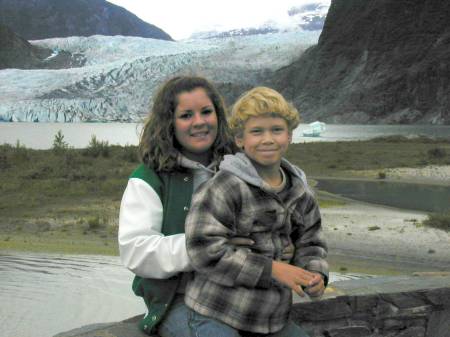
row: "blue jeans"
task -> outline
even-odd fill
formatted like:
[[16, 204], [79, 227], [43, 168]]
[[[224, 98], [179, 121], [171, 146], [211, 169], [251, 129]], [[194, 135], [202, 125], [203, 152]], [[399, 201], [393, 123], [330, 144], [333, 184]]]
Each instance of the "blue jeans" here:
[[192, 310], [185, 305], [182, 296], [177, 296], [169, 311], [163, 321], [160, 323], [158, 332], [161, 337], [249, 337], [310, 337], [307, 333], [293, 322], [290, 320], [282, 330], [272, 334], [258, 334], [240, 331], [237, 330], [224, 323], [197, 313]]

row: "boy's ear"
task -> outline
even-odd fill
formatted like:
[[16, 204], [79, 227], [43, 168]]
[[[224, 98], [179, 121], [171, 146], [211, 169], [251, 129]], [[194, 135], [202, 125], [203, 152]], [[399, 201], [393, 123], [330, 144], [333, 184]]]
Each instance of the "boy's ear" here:
[[234, 138], [235, 142], [238, 147], [242, 149], [244, 145], [243, 139], [242, 135], [236, 135]]
[[292, 136], [293, 132], [291, 129], [289, 132], [288, 141], [289, 139], [289, 144], [293, 143], [292, 142]]

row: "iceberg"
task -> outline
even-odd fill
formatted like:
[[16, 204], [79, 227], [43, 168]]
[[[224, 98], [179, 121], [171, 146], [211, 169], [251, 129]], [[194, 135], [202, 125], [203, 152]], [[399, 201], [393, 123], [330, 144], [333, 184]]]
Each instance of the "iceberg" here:
[[321, 132], [325, 131], [326, 127], [326, 124], [322, 122], [318, 121], [316, 121], [314, 122], [309, 124], [309, 128], [303, 131], [303, 136], [306, 137], [319, 137], [321, 133]]

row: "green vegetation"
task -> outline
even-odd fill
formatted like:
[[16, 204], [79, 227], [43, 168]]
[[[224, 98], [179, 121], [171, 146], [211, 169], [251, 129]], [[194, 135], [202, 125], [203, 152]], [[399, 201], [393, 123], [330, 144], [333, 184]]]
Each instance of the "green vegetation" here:
[[[116, 146], [97, 140], [94, 135], [87, 149], [73, 149], [65, 142], [63, 133], [59, 131], [55, 136], [52, 150], [30, 150], [19, 143], [13, 145], [0, 145], [0, 249], [12, 249], [81, 253], [118, 254], [116, 241], [119, 204], [129, 175], [138, 163], [137, 146]], [[450, 144], [449, 140], [409, 139], [398, 137], [371, 141], [292, 144], [289, 149], [287, 158], [302, 168], [310, 178], [316, 176], [351, 177], [360, 170], [375, 170], [382, 173], [385, 168], [406, 166], [415, 167], [431, 164], [440, 165], [450, 165]], [[318, 195], [320, 207], [332, 207], [345, 203], [331, 195], [319, 191]], [[445, 228], [450, 228], [447, 215]]]
[[58, 130], [57, 134], [55, 135], [52, 148], [55, 153], [61, 153], [65, 152], [68, 148], [69, 147], [67, 142], [64, 141], [64, 135], [63, 135], [61, 130]]
[[[422, 167], [428, 165], [450, 165], [450, 139], [442, 139], [434, 140], [427, 138], [418, 138], [410, 139], [399, 136], [394, 136], [366, 141], [336, 142], [321, 142], [298, 144], [292, 144], [289, 148], [287, 156], [293, 163], [301, 167], [309, 177], [316, 176], [354, 177], [356, 171], [375, 170], [374, 178], [382, 178], [376, 175], [387, 168], [408, 167]], [[440, 154], [430, 154], [436, 152]]]
[[449, 212], [437, 213], [433, 213], [429, 214], [427, 219], [423, 222], [423, 225], [436, 228], [441, 229], [448, 231], [450, 231], [450, 210]]
[[8, 145], [0, 145], [0, 230], [0, 249], [17, 249], [106, 254], [117, 254], [117, 233], [118, 211], [121, 197], [127, 182], [127, 178], [138, 163], [137, 148], [130, 146], [112, 146], [93, 138], [87, 149], [71, 149], [64, 140], [62, 133], [58, 132], [55, 136], [52, 150], [30, 150], [18, 143], [14, 146]]

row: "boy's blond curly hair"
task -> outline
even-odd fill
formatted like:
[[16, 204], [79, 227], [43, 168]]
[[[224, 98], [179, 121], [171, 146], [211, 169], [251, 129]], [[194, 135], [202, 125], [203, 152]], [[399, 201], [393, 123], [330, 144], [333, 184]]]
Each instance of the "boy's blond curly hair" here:
[[282, 95], [269, 87], [260, 87], [256, 87], [246, 92], [237, 100], [232, 109], [229, 121], [229, 125], [234, 135], [236, 135], [243, 131], [246, 122], [250, 117], [263, 116], [267, 116], [280, 117], [286, 120], [290, 132], [300, 124], [300, 118], [298, 110], [293, 105], [286, 101]]

